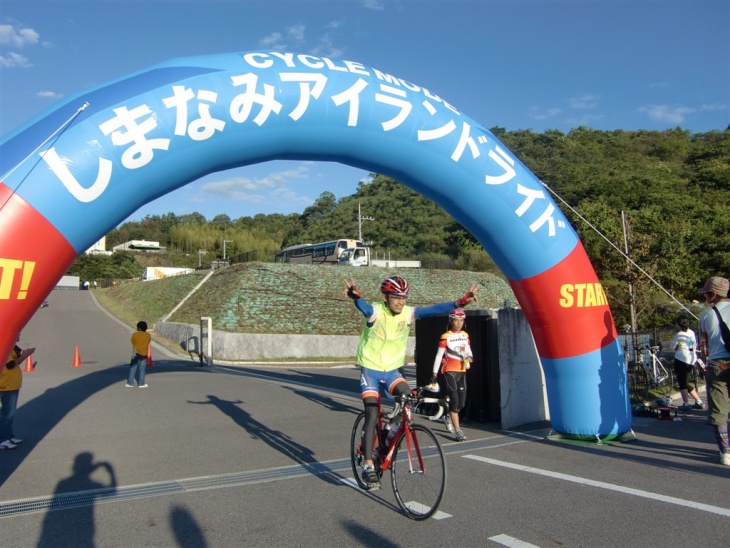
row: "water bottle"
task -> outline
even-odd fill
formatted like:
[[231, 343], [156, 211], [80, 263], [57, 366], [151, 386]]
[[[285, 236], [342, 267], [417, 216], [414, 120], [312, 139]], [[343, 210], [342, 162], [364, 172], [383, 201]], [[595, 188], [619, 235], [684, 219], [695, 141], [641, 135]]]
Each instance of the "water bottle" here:
[[399, 422], [393, 424], [392, 425], [388, 433], [386, 440], [386, 447], [389, 448], [393, 440], [394, 439], [399, 428]]

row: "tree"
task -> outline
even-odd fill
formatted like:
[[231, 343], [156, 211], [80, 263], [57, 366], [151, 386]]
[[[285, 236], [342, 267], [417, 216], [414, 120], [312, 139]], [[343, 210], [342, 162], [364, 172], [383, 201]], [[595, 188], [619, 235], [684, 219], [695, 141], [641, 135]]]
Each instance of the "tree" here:
[[335, 209], [337, 205], [337, 200], [335, 195], [331, 192], [325, 190], [319, 197], [312, 206], [306, 207], [302, 215], [302, 222], [305, 227], [311, 226], [320, 220]]

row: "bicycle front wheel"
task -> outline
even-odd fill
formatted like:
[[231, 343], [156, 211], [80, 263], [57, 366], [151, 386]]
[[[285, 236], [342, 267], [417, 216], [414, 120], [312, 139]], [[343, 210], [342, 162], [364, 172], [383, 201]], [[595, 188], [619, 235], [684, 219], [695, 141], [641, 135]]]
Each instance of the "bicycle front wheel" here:
[[351, 435], [350, 450], [351, 464], [354, 477], [360, 488], [364, 489], [368, 488], [367, 484], [362, 480], [361, 475], [362, 468], [365, 459], [365, 455], [362, 449], [362, 438], [365, 419], [365, 413], [361, 412], [356, 418]]
[[445, 457], [437, 438], [432, 431], [423, 425], [411, 424], [409, 437], [407, 433], [399, 439], [391, 465], [391, 483], [398, 504], [408, 517], [415, 520], [425, 520], [435, 513], [443, 497], [447, 478]]

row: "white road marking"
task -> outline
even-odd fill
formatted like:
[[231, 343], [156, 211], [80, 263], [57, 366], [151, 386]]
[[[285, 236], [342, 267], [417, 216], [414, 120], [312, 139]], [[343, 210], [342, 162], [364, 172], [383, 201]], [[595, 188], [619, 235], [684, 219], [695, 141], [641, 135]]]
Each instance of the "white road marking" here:
[[[407, 507], [413, 510], [422, 514], [431, 508], [421, 503], [414, 501], [410, 501], [406, 503]], [[430, 518], [437, 520], [441, 520], [451, 517], [453, 516], [449, 514], [438, 510]]]
[[436, 520], [441, 520], [446, 519], [452, 517], [452, 515], [444, 512], [440, 510], [437, 510], [435, 514], [430, 518]]
[[462, 455], [465, 458], [503, 467], [571, 482], [613, 491], [685, 507], [692, 508], [726, 517], [730, 517], [730, 509], [715, 506], [654, 493], [622, 486], [540, 469], [530, 467], [474, 455]]
[[502, 534], [487, 538], [496, 543], [513, 548], [539, 548], [539, 546], [528, 543], [507, 535]]
[[[361, 487], [357, 483], [354, 479], [348, 478], [341, 478], [340, 481], [343, 485], [346, 485], [358, 491], [363, 491]], [[453, 517], [452, 515], [447, 513], [440, 510], [437, 510], [430, 518], [436, 520], [441, 520]], [[410, 508], [422, 512], [428, 508], [421, 503], [412, 501], [405, 504]]]

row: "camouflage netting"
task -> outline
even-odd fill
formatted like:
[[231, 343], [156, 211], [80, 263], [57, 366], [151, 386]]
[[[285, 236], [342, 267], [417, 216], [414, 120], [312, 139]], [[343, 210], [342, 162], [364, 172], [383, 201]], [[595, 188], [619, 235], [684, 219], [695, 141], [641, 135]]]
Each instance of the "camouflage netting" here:
[[[285, 334], [358, 335], [362, 327], [363, 317], [343, 294], [345, 277], [353, 277], [369, 302], [380, 299], [379, 285], [386, 276], [401, 275], [411, 284], [410, 306], [428, 305], [461, 297], [472, 283], [482, 283], [478, 293], [480, 305], [470, 304], [468, 309], [500, 307], [506, 298], [515, 303], [514, 293], [504, 280], [490, 274], [448, 270], [360, 268], [262, 263], [246, 263], [219, 270], [167, 320], [173, 322], [197, 324], [201, 316], [212, 316], [214, 329], [231, 332]], [[140, 310], [146, 317], [159, 319], [170, 311], [202, 278], [200, 273], [155, 281], [127, 284], [114, 288], [114, 297], [125, 302], [156, 302], [161, 307], [155, 316], [152, 310]]]

